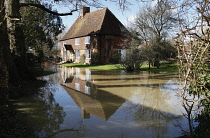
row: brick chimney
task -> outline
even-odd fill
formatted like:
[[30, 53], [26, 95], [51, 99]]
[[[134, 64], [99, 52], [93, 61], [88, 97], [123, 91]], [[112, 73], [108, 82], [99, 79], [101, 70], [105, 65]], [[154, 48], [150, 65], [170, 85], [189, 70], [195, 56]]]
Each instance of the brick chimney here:
[[82, 19], [85, 15], [85, 14], [90, 12], [90, 7], [82, 7], [80, 10], [80, 17], [82, 17]]

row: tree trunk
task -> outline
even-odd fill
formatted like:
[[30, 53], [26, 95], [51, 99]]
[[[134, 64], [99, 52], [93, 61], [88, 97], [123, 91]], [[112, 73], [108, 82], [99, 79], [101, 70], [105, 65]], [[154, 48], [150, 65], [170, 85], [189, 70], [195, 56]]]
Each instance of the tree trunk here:
[[[0, 14], [0, 42], [1, 42], [0, 45], [0, 86], [1, 90], [3, 88], [7, 88], [9, 85], [8, 75], [8, 71], [5, 59], [6, 47], [9, 46], [8, 38], [7, 37], [6, 28], [5, 26], [6, 22], [4, 20], [5, 15], [4, 11], [1, 11]], [[0, 1], [0, 8], [1, 10], [4, 6], [4, 1], [2, 1], [4, 0]]]
[[5, 10], [7, 22], [7, 31], [9, 42], [10, 47], [10, 51], [12, 55], [13, 60], [15, 64], [13, 67], [12, 71], [13, 79], [15, 78], [17, 82], [22, 78], [25, 77], [26, 69], [26, 55], [25, 57], [26, 49], [24, 43], [24, 39], [21, 23], [20, 9], [19, 2], [21, 1], [17, 0], [5, 0]]
[[0, 13], [0, 47], [0, 86], [1, 92], [0, 94], [7, 95], [8, 89], [10, 86], [10, 84], [15, 84], [17, 80], [13, 79], [15, 80], [11, 79], [16, 76], [11, 75], [15, 67], [14, 64], [13, 59], [12, 59], [9, 47], [9, 42], [7, 32], [6, 22], [5, 17], [5, 10], [3, 9], [4, 5], [4, 0], [1, 0], [0, 3], [0, 9], [2, 9]]
[[25, 73], [26, 69], [25, 54], [24, 39], [21, 27], [19, 23], [20, 23], [19, 1], [20, 0], [1, 0], [0, 3], [0, 10], [1, 8], [0, 17], [0, 47], [0, 88], [6, 89], [12, 86], [16, 87], [20, 85], [21, 75]]
[[25, 51], [24, 44], [23, 32], [21, 26], [21, 22], [20, 9], [19, 0], [5, 0], [5, 9], [7, 20], [7, 26], [9, 39], [10, 43], [10, 47], [11, 53], [15, 54], [17, 56], [21, 56], [23, 55]]
[[2, 9], [2, 11], [0, 13], [0, 43], [1, 41], [0, 46], [0, 85], [1, 91], [3, 91], [7, 89], [12, 85], [14, 86], [18, 86], [19, 83], [18, 79], [19, 79], [15, 64], [14, 63], [10, 50], [10, 43], [8, 38], [7, 27], [7, 20], [6, 22], [7, 15], [5, 14], [6, 10], [3, 9], [3, 8], [6, 3], [6, 1], [5, 0], [1, 0], [0, 3], [0, 9]]

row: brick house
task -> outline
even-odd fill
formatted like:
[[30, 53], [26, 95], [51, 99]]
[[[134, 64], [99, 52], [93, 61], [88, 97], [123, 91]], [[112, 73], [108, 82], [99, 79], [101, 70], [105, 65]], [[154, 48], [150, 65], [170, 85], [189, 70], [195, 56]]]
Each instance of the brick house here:
[[120, 54], [121, 60], [125, 59], [126, 53], [126, 46], [122, 45], [122, 44], [126, 38], [124, 34], [129, 32], [122, 24], [113, 14], [108, 8], [101, 9], [90, 13], [90, 7], [83, 7], [80, 11], [80, 15], [70, 28], [68, 31], [60, 41], [61, 51], [61, 58], [65, 61], [70, 61], [78, 63], [95, 63], [104, 64], [111, 63], [113, 59], [113, 55], [116, 53]]

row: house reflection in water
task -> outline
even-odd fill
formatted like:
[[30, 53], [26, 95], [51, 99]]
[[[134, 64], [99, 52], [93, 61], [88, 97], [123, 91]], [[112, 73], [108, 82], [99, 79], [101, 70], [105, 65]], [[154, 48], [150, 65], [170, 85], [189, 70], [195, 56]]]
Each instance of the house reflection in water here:
[[[184, 110], [181, 105], [181, 99], [176, 96], [177, 92], [179, 92], [179, 88], [180, 84], [177, 80], [178, 75], [171, 73], [151, 73], [145, 72], [135, 73], [131, 73], [120, 71], [108, 71], [92, 70], [80, 68], [65, 68], [61, 68], [61, 84], [77, 105], [81, 110], [82, 114], [82, 118], [86, 119], [91, 118], [91, 126], [88, 122], [90, 121], [84, 121], [86, 126], [99, 132], [103, 128], [107, 128], [107, 131], [118, 131], [118, 129], [128, 132], [134, 136], [132, 132], [143, 133], [145, 132], [145, 136], [152, 137], [169, 137], [171, 136], [176, 137], [180, 132], [179, 126], [186, 126], [186, 121], [182, 114]], [[96, 127], [95, 123], [101, 123], [102, 127]], [[101, 118], [102, 120], [95, 119], [95, 116]], [[141, 131], [134, 131], [138, 129]], [[137, 136], [144, 136], [144, 134]], [[114, 125], [111, 128], [110, 125]], [[109, 121], [102, 121], [107, 120]]]
[[94, 83], [94, 80], [91, 80], [91, 72], [89, 69], [71, 68], [63, 68], [61, 69], [62, 79], [61, 84], [62, 84], [64, 88], [72, 98], [79, 107], [81, 108], [82, 112], [82, 118], [86, 119], [90, 118], [90, 114], [101, 118], [105, 120], [108, 120], [115, 112], [115, 111], [127, 100], [117, 95], [103, 90], [99, 88], [97, 84]]

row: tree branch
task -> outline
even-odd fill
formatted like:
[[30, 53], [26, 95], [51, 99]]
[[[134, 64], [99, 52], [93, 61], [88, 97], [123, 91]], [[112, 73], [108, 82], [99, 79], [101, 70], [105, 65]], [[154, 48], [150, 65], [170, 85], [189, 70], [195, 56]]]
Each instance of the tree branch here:
[[43, 5], [39, 4], [25, 3], [20, 3], [20, 7], [35, 7], [43, 10], [54, 15], [63, 16], [72, 15], [72, 13], [78, 10], [77, 8], [77, 4], [76, 6], [76, 9], [72, 10], [68, 13], [60, 13], [53, 11], [50, 10]]

